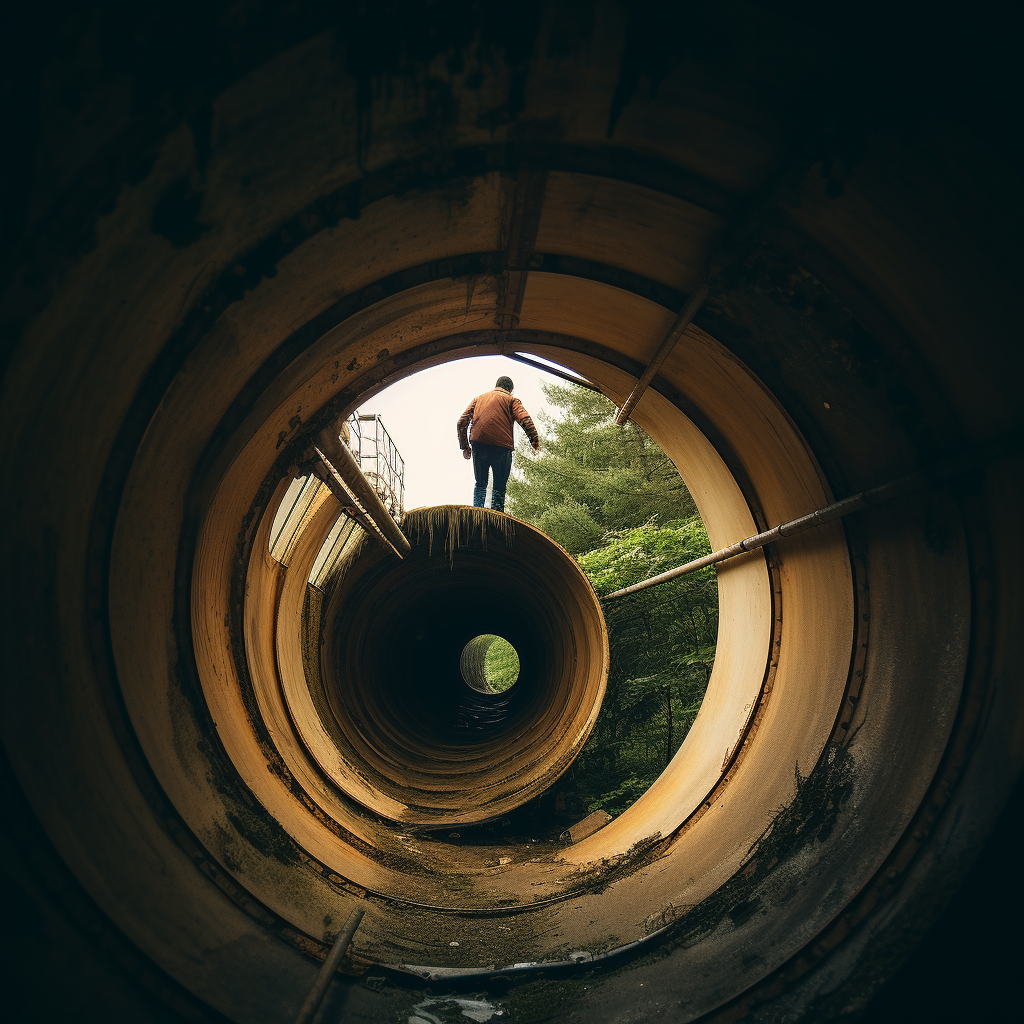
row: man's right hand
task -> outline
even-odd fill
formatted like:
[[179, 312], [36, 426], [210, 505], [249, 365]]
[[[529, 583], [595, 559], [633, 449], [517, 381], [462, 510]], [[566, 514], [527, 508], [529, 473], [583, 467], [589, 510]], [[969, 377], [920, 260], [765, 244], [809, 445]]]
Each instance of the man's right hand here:
[[464, 449], [462, 453], [465, 460], [471, 459], [472, 455], [471, 449]]

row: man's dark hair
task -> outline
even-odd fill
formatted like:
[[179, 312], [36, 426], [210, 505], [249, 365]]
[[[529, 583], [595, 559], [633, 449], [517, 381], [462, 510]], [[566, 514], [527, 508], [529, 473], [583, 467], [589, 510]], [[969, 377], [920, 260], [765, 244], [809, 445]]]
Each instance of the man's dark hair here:
[[514, 385], [512, 379], [507, 376], [500, 376], [496, 382], [495, 387], [501, 388], [511, 393], [513, 391]]

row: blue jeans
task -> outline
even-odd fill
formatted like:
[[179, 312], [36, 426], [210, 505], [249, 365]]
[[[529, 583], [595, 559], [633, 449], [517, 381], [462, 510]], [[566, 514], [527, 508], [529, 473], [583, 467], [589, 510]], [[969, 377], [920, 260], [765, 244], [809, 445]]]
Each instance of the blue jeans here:
[[473, 503], [475, 507], [484, 507], [489, 471], [492, 475], [491, 509], [504, 512], [505, 491], [512, 464], [513, 450], [500, 446], [474, 442], [471, 446], [475, 480]]

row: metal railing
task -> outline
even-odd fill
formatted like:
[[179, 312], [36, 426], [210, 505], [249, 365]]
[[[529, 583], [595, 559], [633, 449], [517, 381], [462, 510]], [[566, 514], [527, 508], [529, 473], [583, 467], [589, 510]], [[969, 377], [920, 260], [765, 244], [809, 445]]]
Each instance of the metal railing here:
[[359, 464], [360, 469], [393, 517], [399, 520], [404, 510], [404, 461], [378, 414], [354, 414], [346, 420], [349, 436], [342, 435]]
[[[399, 521], [404, 511], [404, 460], [386, 429], [379, 415], [353, 413], [341, 426], [340, 435], [363, 476], [392, 519]], [[314, 473], [308, 473], [292, 481], [277, 513], [270, 535], [270, 553], [286, 566], [301, 534], [331, 489]], [[314, 566], [310, 582], [323, 581], [329, 576], [351, 535], [351, 529], [344, 529], [356, 515], [362, 520], [364, 530], [371, 527], [354, 506], [343, 504], [343, 514], [333, 529]], [[370, 530], [375, 536], [379, 530]], [[360, 483], [357, 472], [355, 482]]]

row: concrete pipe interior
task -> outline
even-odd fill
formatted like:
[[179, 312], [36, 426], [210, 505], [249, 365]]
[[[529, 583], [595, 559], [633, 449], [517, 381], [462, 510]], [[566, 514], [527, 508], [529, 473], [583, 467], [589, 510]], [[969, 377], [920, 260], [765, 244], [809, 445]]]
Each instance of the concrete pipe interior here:
[[[793, 765], [815, 764], [835, 727], [849, 671], [853, 599], [850, 563], [840, 527], [829, 527], [794, 542], [787, 553], [786, 589], [759, 553], [734, 561], [719, 572], [720, 629], [714, 669], [700, 713], [668, 769], [643, 797], [599, 832], [565, 849], [466, 847], [412, 837], [363, 813], [364, 807], [409, 824], [492, 818], [519, 785], [539, 791], [518, 767], [537, 761], [538, 778], [557, 778], [593, 722], [602, 669], [588, 673], [590, 700], [566, 690], [576, 725], [545, 717], [534, 689], [525, 688], [521, 715], [534, 717], [529, 732], [504, 731], [488, 743], [456, 752], [467, 767], [479, 767], [474, 787], [424, 796], [430, 772], [395, 759], [395, 750], [413, 751], [429, 725], [359, 677], [375, 659], [392, 657], [394, 615], [415, 623], [421, 574], [464, 587], [443, 560], [379, 571], [410, 575], [408, 588], [391, 586], [395, 577], [352, 574], [329, 613], [324, 691], [330, 705], [333, 672], [354, 697], [354, 715], [334, 689], [333, 733], [310, 699], [299, 643], [306, 579], [337, 512], [327, 495], [285, 568], [272, 564], [266, 538], [285, 484], [280, 474], [307, 442], [300, 430], [283, 452], [276, 446], [300, 398], [285, 391], [275, 409], [242, 426], [238, 445], [225, 438], [228, 457], [217, 462], [191, 572], [190, 622], [199, 679], [224, 749], [246, 784], [288, 834], [331, 873], [362, 889], [442, 909], [548, 904], [549, 938], [530, 938], [514, 960], [557, 960], [567, 941], [593, 955], [644, 938], [668, 901], [698, 902], [730, 871], [793, 788]], [[692, 327], [674, 357], [689, 400], [700, 403], [735, 465], [742, 465], [764, 516], [780, 522], [831, 499], [802, 439], [757, 379], [704, 332]], [[525, 351], [560, 361], [621, 402], [631, 386], [630, 376], [614, 366], [611, 343], [629, 337], [648, 317], [652, 336], [672, 320], [628, 292], [603, 293], [601, 325], [586, 320], [596, 298], [592, 285], [532, 274], [520, 324], [586, 325], [610, 351], [602, 360], [562, 333], [559, 348], [522, 335]], [[367, 352], [380, 350], [376, 323], [386, 323], [389, 351], [415, 370], [427, 345], [431, 360], [497, 350], [487, 336], [445, 333], [445, 319], [412, 335], [395, 328], [410, 309], [443, 308], [450, 285], [441, 281], [376, 305], [370, 324], [347, 322], [312, 345], [300, 403], [334, 413], [345, 376], [335, 366], [356, 335]], [[757, 530], [750, 503], [722, 455], [678, 405], [652, 392], [637, 409], [637, 419], [682, 471], [715, 547]], [[189, 413], [168, 403], [157, 415], [132, 470], [132, 513], [120, 516], [112, 566], [112, 594], [136, 557], [135, 524], [147, 533], [169, 477], [168, 452], [183, 447], [162, 437], [164, 430], [202, 429], [188, 393]], [[333, 916], [345, 913], [345, 893], [281, 891], [239, 863], [238, 878], [289, 920], [308, 923], [329, 900]], [[470, 936], [420, 952], [417, 962], [437, 967], [478, 968], [492, 962], [493, 933], [478, 923]], [[135, 598], [121, 602], [113, 639], [125, 680], [135, 677], [135, 638], [144, 628], [145, 609]], [[228, 841], [217, 811], [180, 792], [190, 826], [216, 847]], [[386, 926], [368, 914], [361, 931], [381, 944], [381, 962], [395, 963], [404, 932], [393, 909]], [[523, 562], [503, 561], [503, 545], [492, 541], [484, 558], [513, 594], [523, 594], [535, 580], [515, 581]], [[172, 789], [184, 780], [177, 747], [154, 746], [147, 757]], [[131, 714], [153, 719], [153, 736], [168, 727], [150, 691], [136, 700], [125, 682]], [[530, 663], [537, 638], [558, 627], [559, 613], [515, 634]], [[574, 622], [565, 644], [600, 644], [599, 618]], [[604, 885], [609, 871], [618, 875], [619, 895], [588, 899], [584, 914], [573, 903]], [[467, 640], [486, 628], [483, 618], [449, 640], [452, 665]], [[283, 777], [266, 772], [266, 741], [288, 770]], [[557, 578], [585, 580], [563, 555]], [[294, 801], [296, 780], [320, 815]], [[419, 860], [416, 872], [395, 870], [396, 857]], [[216, 569], [240, 558], [246, 576]], [[486, 307], [492, 300], [483, 284], [474, 298]], [[353, 357], [349, 378], [359, 381], [360, 360]], [[443, 917], [435, 923], [440, 935], [454, 924]], [[356, 390], [348, 404], [362, 403], [368, 391]], [[517, 537], [531, 538], [529, 527], [516, 523]], [[784, 600], [786, 632], [777, 629]]]
[[[621, 815], [579, 842], [457, 841], [449, 834], [535, 794], [569, 764], [597, 714], [606, 665], [600, 611], [576, 566], [525, 524], [453, 553], [392, 564], [369, 548], [312, 616], [308, 577], [340, 508], [324, 495], [284, 565], [268, 549], [277, 507], [316, 434], [396, 379], [448, 360], [507, 352], [555, 360], [621, 404], [701, 280], [712, 290], [635, 410], [635, 418], [680, 469], [716, 548], [994, 437], [1019, 424], [1018, 369], [996, 342], [1014, 331], [1016, 221], [1012, 175], [985, 147], [965, 146], [941, 117], [865, 127], [865, 139], [834, 143], [860, 117], [825, 117], [817, 103], [836, 56], [827, 37], [733, 4], [710, 5], [698, 36], [716, 43], [721, 62], [645, 65], [637, 27], [615, 4], [596, 4], [586, 26], [542, 3], [524, 57], [504, 40], [485, 60], [453, 36], [411, 80], [385, 62], [361, 79], [351, 33], [300, 33], [238, 74], [197, 85], [204, 102], [135, 161], [92, 161], [90, 173], [114, 175], [102, 206], [75, 226], [76, 247], [21, 309], [3, 394], [3, 490], [18, 497], [6, 532], [11, 674], [0, 721], [14, 789], [66, 879], [106, 928], [190, 1013], [270, 1024], [293, 1016], [343, 920], [364, 909], [348, 968], [377, 980], [334, 986], [354, 1019], [407, 1019], [424, 995], [387, 979], [467, 978], [518, 1023], [555, 1017], [694, 1020], [715, 1012], [807, 1017], [823, 998], [861, 1006], [905, 939], [934, 913], [933, 893], [965, 870], [1021, 766], [1018, 689], [994, 685], [1019, 665], [1019, 463], [980, 463], [971, 487], [936, 487], [721, 566], [719, 643], [706, 698], [686, 740], [656, 783]], [[465, 643], [490, 631], [510, 640], [522, 659], [520, 681], [497, 701], [471, 695], [458, 670]], [[538, 968], [593, 969], [566, 982], [562, 1003], [524, 997]], [[456, 613], [421, 660], [414, 635], [450, 599]], [[651, 956], [600, 971], [602, 955], [639, 947]], [[468, 740], [457, 722], [464, 712], [484, 727]], [[387, 25], [407, 53], [409, 21]], [[494, 600], [493, 569], [509, 600]]]
[[[412, 553], [401, 562], [366, 544], [323, 610], [323, 643], [314, 685], [321, 693], [318, 722], [332, 740], [318, 758], [321, 766], [333, 764], [340, 752], [350, 767], [332, 781], [364, 806], [399, 822], [438, 826], [464, 824], [496, 817], [543, 791], [566, 769], [585, 742], [601, 705], [608, 668], [608, 643], [600, 607], [587, 579], [572, 559], [547, 537], [523, 523], [512, 524], [499, 515], [450, 506], [406, 515], [406, 529], [415, 539]], [[460, 670], [464, 649], [478, 636], [499, 633], [511, 642], [520, 656], [520, 681], [505, 695], [487, 692], [483, 664], [487, 643], [479, 653], [480, 686], [471, 688]], [[449, 527], [464, 533], [460, 547], [446, 551]], [[306, 746], [317, 757], [316, 739], [309, 738]]]

